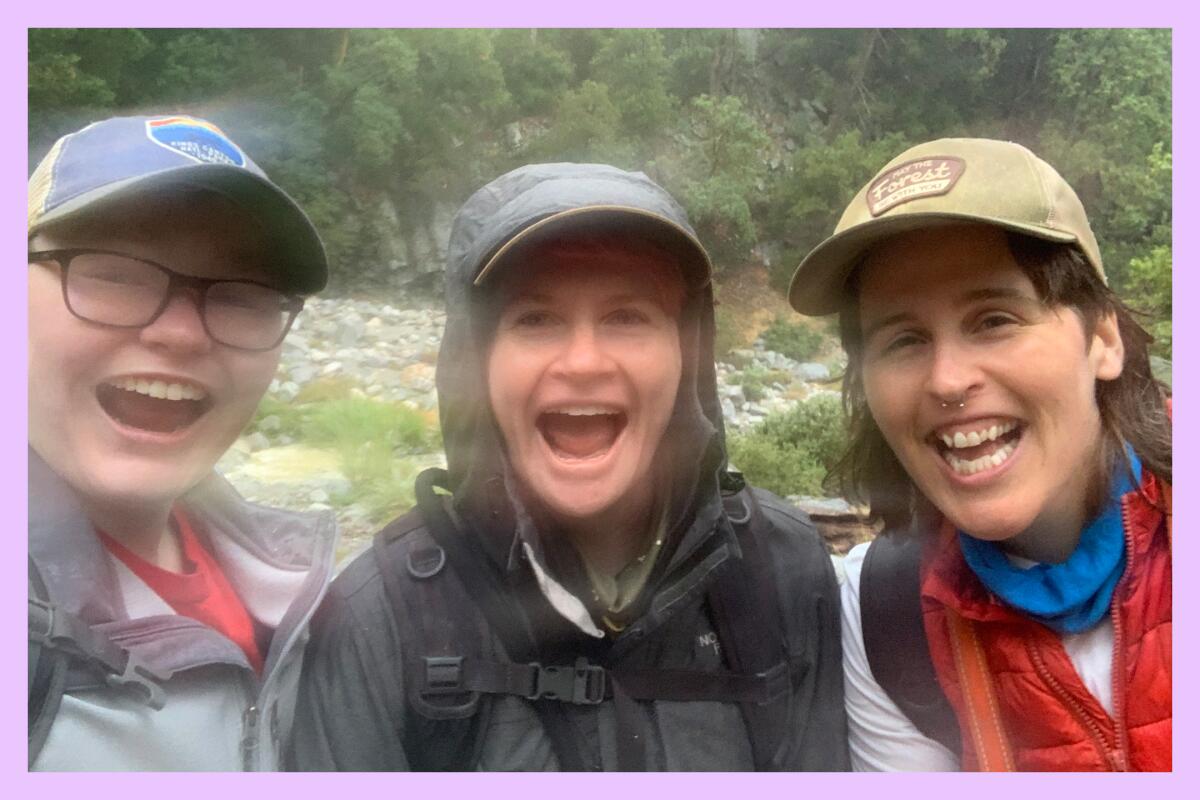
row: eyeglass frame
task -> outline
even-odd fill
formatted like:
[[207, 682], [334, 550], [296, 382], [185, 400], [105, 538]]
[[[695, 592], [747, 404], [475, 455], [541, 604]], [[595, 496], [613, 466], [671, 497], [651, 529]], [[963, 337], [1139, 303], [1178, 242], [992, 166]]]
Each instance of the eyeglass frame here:
[[[29, 263], [55, 262], [60, 266], [60, 285], [64, 303], [70, 314], [83, 321], [102, 326], [128, 330], [144, 328], [154, 323], [165, 312], [178, 288], [195, 289], [197, 294], [195, 302], [199, 318], [206, 335], [215, 342], [234, 349], [251, 352], [266, 352], [280, 345], [292, 326], [305, 301], [304, 296], [280, 292], [277, 288], [258, 281], [242, 279], [204, 278], [183, 274], [151, 260], [116, 251], [98, 248], [64, 248], [28, 252]], [[67, 288], [67, 277], [71, 261], [79, 255], [105, 255], [116, 256], [149, 265], [167, 274], [168, 282], [159, 306], [146, 322], [134, 325], [126, 325], [102, 322], [83, 316], [72, 307]], [[205, 309], [208, 288], [217, 283], [236, 283], [253, 285], [279, 292], [283, 299], [281, 310], [289, 314], [278, 338], [271, 345], [264, 347], [249, 347], [227, 343], [213, 334], [208, 325]]]

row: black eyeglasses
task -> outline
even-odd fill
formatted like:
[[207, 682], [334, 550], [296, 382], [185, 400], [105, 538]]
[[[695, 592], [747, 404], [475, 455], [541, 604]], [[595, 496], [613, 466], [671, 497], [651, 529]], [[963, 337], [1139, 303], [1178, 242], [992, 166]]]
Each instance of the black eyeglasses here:
[[138, 328], [150, 325], [162, 314], [177, 288], [194, 289], [197, 294], [197, 306], [204, 329], [213, 340], [227, 346], [243, 350], [262, 351], [273, 349], [283, 340], [303, 305], [303, 299], [253, 281], [205, 279], [181, 274], [157, 263], [115, 252], [95, 249], [61, 249], [29, 252], [29, 263], [53, 261], [61, 266], [61, 283], [64, 302], [73, 315], [85, 321], [113, 327]]

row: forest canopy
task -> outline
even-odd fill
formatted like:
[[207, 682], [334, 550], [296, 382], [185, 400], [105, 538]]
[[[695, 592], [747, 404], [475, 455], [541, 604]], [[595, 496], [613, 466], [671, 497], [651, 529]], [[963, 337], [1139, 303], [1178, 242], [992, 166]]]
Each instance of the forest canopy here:
[[313, 217], [331, 252], [334, 292], [367, 291], [384, 271], [395, 280], [441, 267], [416, 242], [440, 238], [439, 210], [452, 209], [488, 179], [523, 163], [554, 160], [602, 161], [647, 172], [680, 198], [723, 274], [764, 265], [781, 291], [804, 252], [828, 236], [849, 197], [888, 159], [910, 144], [941, 136], [982, 136], [1020, 141], [1052, 163], [1080, 193], [1100, 243], [1110, 280], [1131, 305], [1147, 312], [1160, 354], [1170, 357], [1171, 274], [1171, 32], [1145, 29], [787, 30], [506, 29], [502, 30], [32, 29], [29, 34], [30, 167], [58, 136], [92, 120], [123, 113], [189, 112], [223, 126]]

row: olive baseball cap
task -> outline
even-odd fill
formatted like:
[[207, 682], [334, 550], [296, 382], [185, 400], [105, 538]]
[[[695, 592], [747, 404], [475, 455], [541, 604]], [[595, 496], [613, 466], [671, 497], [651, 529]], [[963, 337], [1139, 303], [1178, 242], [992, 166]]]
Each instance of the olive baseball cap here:
[[210, 122], [185, 115], [114, 117], [92, 124], [58, 139], [30, 176], [28, 188], [28, 236], [49, 225], [95, 211], [116, 200], [164, 191], [179, 185], [201, 187], [224, 195], [262, 223], [281, 285], [289, 291], [307, 295], [324, 288], [327, 278], [327, 257], [321, 240], [311, 221], [295, 201], [280, 188], [219, 128]]
[[791, 280], [788, 294], [791, 305], [802, 314], [819, 315], [838, 312], [845, 293], [845, 282], [873, 245], [892, 235], [917, 229], [964, 222], [984, 223], [1043, 240], [1076, 245], [1101, 278], [1106, 280], [1099, 249], [1080, 199], [1056, 170], [1021, 144], [988, 139], [945, 138], [913, 146], [892, 160], [859, 190], [842, 215], [832, 235], [811, 251], [801, 262]]

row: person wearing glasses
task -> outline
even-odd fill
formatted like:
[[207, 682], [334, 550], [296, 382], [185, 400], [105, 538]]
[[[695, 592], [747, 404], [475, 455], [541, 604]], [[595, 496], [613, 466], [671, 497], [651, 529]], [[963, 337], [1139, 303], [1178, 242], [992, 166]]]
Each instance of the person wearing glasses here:
[[212, 468], [247, 424], [275, 374], [282, 342], [307, 296], [325, 286], [327, 266], [322, 242], [305, 213], [218, 127], [190, 116], [108, 118], [57, 140], [29, 180], [29, 514], [30, 768], [38, 770], [250, 770], [275, 768], [280, 741], [289, 729], [306, 626], [331, 575], [336, 531], [332, 518], [266, 508], [245, 502]]

